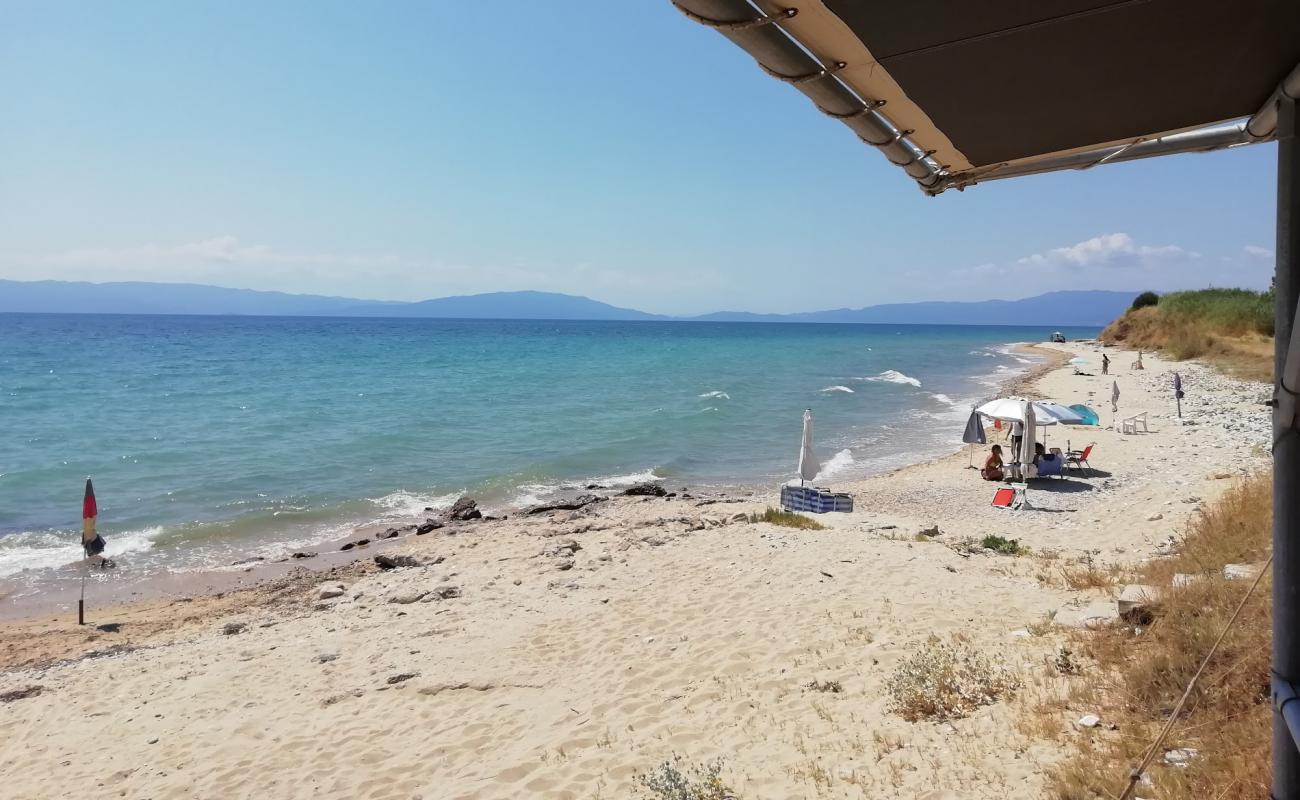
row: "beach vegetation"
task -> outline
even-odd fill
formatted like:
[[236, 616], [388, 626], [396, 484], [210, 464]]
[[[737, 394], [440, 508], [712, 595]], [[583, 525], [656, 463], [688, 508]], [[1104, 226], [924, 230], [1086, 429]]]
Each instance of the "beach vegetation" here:
[[1158, 305], [1160, 300], [1159, 295], [1152, 291], [1144, 291], [1135, 297], [1131, 305], [1131, 309], [1138, 309]]
[[839, 680], [814, 680], [806, 685], [806, 688], [819, 692], [826, 693], [842, 693], [843, 689]]
[[932, 636], [922, 647], [899, 664], [886, 684], [889, 711], [913, 722], [924, 719], [941, 720], [965, 717], [980, 707], [994, 703], [1000, 698], [1013, 693], [1020, 683], [1019, 678], [999, 659], [989, 657], [956, 638], [945, 640]]
[[1174, 360], [1200, 358], [1230, 374], [1250, 380], [1269, 380], [1272, 374], [1273, 358], [1271, 341], [1274, 325], [1274, 296], [1272, 290], [1260, 291], [1241, 289], [1207, 289], [1172, 293], [1159, 297], [1158, 304], [1135, 306], [1105, 328], [1101, 336], [1103, 342], [1123, 345], [1141, 350], [1158, 350]]
[[752, 523], [764, 522], [784, 527], [809, 530], [824, 530], [825, 526], [813, 519], [804, 515], [768, 507], [764, 512], [751, 514], [748, 520]]
[[1021, 555], [1028, 551], [1021, 545], [1017, 539], [1010, 539], [997, 535], [990, 534], [985, 536], [980, 542], [981, 548], [1005, 555]]
[[658, 800], [735, 800], [738, 796], [721, 779], [722, 759], [699, 763], [689, 763], [680, 755], [674, 754], [671, 759], [665, 760], [649, 772], [637, 776], [637, 795]]
[[1109, 589], [1116, 585], [1123, 573], [1123, 569], [1117, 565], [1105, 566], [1098, 565], [1091, 554], [1087, 554], [1076, 563], [1063, 566], [1060, 571], [1063, 581], [1068, 588], [1078, 591], [1093, 589]]
[[[1193, 517], [1171, 556], [1146, 562], [1139, 570], [1137, 579], [1160, 590], [1148, 621], [1075, 632], [1069, 647], [1096, 666], [1071, 679], [1071, 699], [1088, 697], [1087, 707], [1120, 732], [1089, 731], [1072, 738], [1074, 753], [1051, 771], [1048, 795], [1059, 800], [1086, 800], [1115, 797], [1160, 731], [1197, 669], [1253, 582], [1223, 576], [1226, 564], [1259, 564], [1267, 559], [1271, 545], [1271, 475], [1248, 477]], [[1194, 688], [1183, 711], [1151, 767], [1138, 794], [1170, 800], [1217, 797], [1263, 800], [1268, 797], [1272, 713], [1269, 702], [1271, 603], [1270, 575], [1265, 574]], [[1178, 763], [1167, 763], [1162, 753], [1174, 750], [1197, 754]]]

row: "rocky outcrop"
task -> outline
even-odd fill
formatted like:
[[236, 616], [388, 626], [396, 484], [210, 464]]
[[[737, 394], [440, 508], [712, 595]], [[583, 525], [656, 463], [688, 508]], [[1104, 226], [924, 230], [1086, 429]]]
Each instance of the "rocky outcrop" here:
[[572, 511], [581, 509], [587, 506], [608, 499], [592, 494], [583, 494], [571, 499], [559, 500], [533, 507], [524, 512], [529, 515], [533, 515], [556, 511]]
[[457, 500], [448, 511], [446, 515], [447, 519], [455, 521], [463, 521], [481, 519], [483, 515], [477, 507], [477, 502], [472, 498], [468, 496], [462, 496]]
[[625, 496], [645, 496], [664, 497], [669, 493], [659, 484], [648, 482], [642, 482], [629, 487], [621, 493]]

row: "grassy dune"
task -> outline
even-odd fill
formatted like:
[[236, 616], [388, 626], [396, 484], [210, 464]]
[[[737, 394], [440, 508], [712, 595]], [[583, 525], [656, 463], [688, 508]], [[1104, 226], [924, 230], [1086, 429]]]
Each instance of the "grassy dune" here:
[[[1161, 595], [1149, 619], [1080, 634], [1073, 651], [1088, 657], [1071, 682], [1071, 695], [1079, 704], [1094, 710], [1113, 730], [1080, 731], [1078, 755], [1055, 768], [1048, 795], [1059, 800], [1092, 800], [1118, 796], [1129, 768], [1140, 761], [1146, 746], [1154, 740], [1205, 654], [1250, 586], [1251, 580], [1228, 580], [1222, 572], [1225, 564], [1258, 564], [1271, 550], [1271, 480], [1266, 474], [1245, 480], [1192, 521], [1175, 555], [1145, 563], [1132, 578], [1157, 588]], [[1150, 782], [1139, 788], [1137, 795], [1165, 800], [1226, 797], [1264, 800], [1268, 797], [1271, 711], [1269, 706], [1270, 578], [1266, 576], [1201, 678], [1183, 713], [1147, 774]], [[1179, 748], [1194, 750], [1196, 755], [1183, 767], [1166, 763], [1162, 753]]]
[[1177, 360], [1200, 358], [1237, 377], [1255, 380], [1270, 380], [1272, 375], [1273, 293], [1240, 289], [1209, 289], [1172, 293], [1161, 297], [1158, 305], [1131, 309], [1102, 332], [1103, 341], [1139, 349], [1158, 350]]

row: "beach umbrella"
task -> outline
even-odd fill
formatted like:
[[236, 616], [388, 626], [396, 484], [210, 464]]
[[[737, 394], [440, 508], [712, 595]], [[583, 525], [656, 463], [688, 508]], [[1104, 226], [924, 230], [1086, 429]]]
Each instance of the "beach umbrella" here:
[[1064, 423], [1069, 424], [1078, 424], [1083, 420], [1064, 407], [1050, 401], [1030, 401], [1016, 397], [994, 399], [978, 407], [975, 412], [987, 418], [1007, 422], [1025, 423], [1025, 403], [1030, 403], [1034, 409], [1035, 425], [1046, 426]]
[[813, 443], [813, 417], [811, 409], [806, 409], [803, 416], [803, 426], [802, 443], [799, 458], [799, 474], [802, 482], [814, 480], [820, 470], [820, 466], [815, 453]]
[[1181, 418], [1181, 401], [1185, 396], [1183, 391], [1181, 378], [1179, 373], [1174, 373], [1173, 383], [1174, 393], [1177, 405], [1177, 413], [1179, 418]]
[[91, 479], [87, 477], [83, 499], [83, 520], [82, 543], [86, 557], [91, 557], [102, 553], [105, 548], [105, 541], [96, 533], [97, 504]]
[[1118, 403], [1120, 396], [1120, 391], [1116, 381], [1112, 381], [1112, 390], [1111, 401], [1113, 418], [1112, 423], [1114, 426], [1114, 415], [1116, 415], [1118, 410]]
[[1097, 412], [1086, 405], [1080, 404], [1074, 404], [1068, 407], [1073, 411], [1080, 415], [1083, 420], [1082, 424], [1089, 425], [1099, 425], [1099, 416]]
[[[973, 409], [963, 434], [962, 441], [970, 445], [983, 444], [987, 442], [986, 436], [983, 428], [981, 415]], [[973, 446], [970, 454], [971, 458], [968, 461], [968, 466], [973, 466]]]

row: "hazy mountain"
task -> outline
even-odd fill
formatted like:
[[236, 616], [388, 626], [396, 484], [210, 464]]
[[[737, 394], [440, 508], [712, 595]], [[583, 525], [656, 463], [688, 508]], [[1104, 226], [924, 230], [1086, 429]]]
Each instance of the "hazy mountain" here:
[[[0, 312], [320, 316], [604, 320], [666, 320], [674, 318], [618, 307], [584, 297], [532, 291], [502, 292], [432, 299], [419, 302], [383, 302], [334, 297], [234, 289], [200, 285], [136, 282], [102, 283], [46, 281], [28, 282], [0, 280]], [[707, 321], [887, 323], [892, 324], [1016, 324], [1050, 326], [1103, 326], [1121, 314], [1129, 305], [1137, 292], [1061, 291], [1018, 300], [894, 304], [779, 315], [742, 312], [721, 312], [685, 319]]]
[[148, 314], [241, 315], [337, 315], [363, 301], [347, 298], [225, 288], [198, 284], [141, 282], [122, 282], [104, 283], [45, 281], [27, 282], [0, 280], [0, 312]]
[[767, 315], [744, 312], [719, 312], [702, 316], [696, 319], [724, 321], [830, 322], [908, 324], [907, 323], [1072, 326], [1104, 326], [1128, 309], [1137, 292], [1097, 291], [1059, 291], [1018, 300], [994, 300], [967, 302], [927, 302], [877, 305], [856, 309], [845, 309], [778, 315]]
[[580, 296], [532, 291], [518, 291], [447, 297], [403, 304], [390, 303], [355, 305], [344, 313], [353, 316], [452, 318], [604, 320], [635, 320], [670, 319], [663, 316], [618, 307]]

